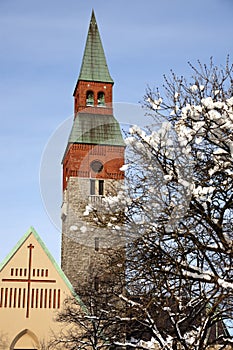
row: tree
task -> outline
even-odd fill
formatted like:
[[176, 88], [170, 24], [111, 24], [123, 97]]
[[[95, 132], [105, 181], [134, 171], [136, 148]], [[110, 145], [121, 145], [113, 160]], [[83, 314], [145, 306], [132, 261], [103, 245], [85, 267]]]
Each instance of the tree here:
[[233, 316], [233, 272], [232, 268], [233, 250], [232, 240], [233, 180], [233, 89], [232, 66], [227, 58], [226, 66], [220, 69], [211, 60], [209, 65], [198, 64], [198, 69], [190, 64], [193, 74], [190, 82], [182, 77], [177, 77], [172, 71], [170, 77], [165, 77], [164, 96], [158, 90], [147, 89], [144, 104], [145, 112], [153, 118], [149, 127], [132, 126], [126, 139], [128, 160], [122, 169], [126, 175], [125, 187], [115, 196], [105, 198], [99, 207], [88, 207], [85, 213], [93, 217], [97, 225], [123, 231], [126, 242], [124, 289], [114, 292], [115, 303], [111, 304], [111, 314], [109, 307], [100, 303], [100, 307], [107, 320], [124, 330], [125, 339], [114, 338], [110, 343], [120, 347], [158, 348], [168, 350], [182, 349], [189, 350], [203, 350], [215, 345], [224, 350], [233, 343], [226, 326], [231, 327]]
[[104, 275], [99, 274], [98, 282], [95, 277], [96, 269], [94, 271], [86, 285], [82, 285], [76, 289], [76, 296], [66, 299], [62, 310], [57, 316], [56, 321], [65, 325], [64, 329], [59, 336], [55, 336], [51, 344], [52, 348], [97, 350], [98, 349], [108, 349], [113, 346], [117, 342], [122, 342], [125, 338], [125, 324], [119, 319], [119, 315], [123, 316], [122, 304], [120, 304], [118, 296], [122, 290], [121, 280], [123, 279], [123, 270], [121, 265], [119, 268], [119, 260], [122, 266], [122, 251], [119, 251], [119, 256], [110, 249], [106, 257], [109, 261], [109, 268], [112, 272], [104, 270]]
[[[225, 326], [230, 327], [232, 318], [233, 276], [232, 268], [233, 250], [232, 240], [233, 178], [233, 89], [232, 66], [227, 58], [226, 66], [220, 69], [210, 59], [210, 65], [203, 65], [199, 62], [197, 68], [190, 64], [193, 74], [190, 83], [183, 77], [177, 77], [172, 71], [170, 77], [165, 77], [164, 96], [157, 90], [147, 89], [144, 105], [147, 114], [153, 117], [151, 125], [143, 129], [137, 126], [131, 127], [126, 141], [128, 149], [128, 162], [123, 168], [126, 172], [126, 186], [115, 198], [106, 198], [101, 207], [89, 209], [92, 215], [96, 215], [100, 223], [119, 225], [117, 219], [122, 222], [122, 211], [124, 211], [124, 229], [128, 237], [126, 290], [129, 294], [119, 296], [132, 310], [131, 314], [139, 329], [143, 329], [150, 333], [150, 341], [164, 349], [204, 349], [211, 345], [221, 344], [222, 349], [232, 343], [231, 337]], [[148, 346], [140, 340], [134, 338], [134, 345]]]
[[64, 311], [58, 315], [57, 320], [59, 322], [70, 326], [57, 337], [53, 340], [52, 345], [53, 348], [78, 349], [108, 349], [112, 344], [113, 338], [117, 336], [116, 330], [114, 326], [114, 318], [110, 313], [106, 304], [104, 306], [100, 304], [102, 300], [92, 293], [86, 300], [88, 300], [87, 305], [83, 308], [80, 309], [79, 301], [75, 298], [67, 299], [64, 306]]

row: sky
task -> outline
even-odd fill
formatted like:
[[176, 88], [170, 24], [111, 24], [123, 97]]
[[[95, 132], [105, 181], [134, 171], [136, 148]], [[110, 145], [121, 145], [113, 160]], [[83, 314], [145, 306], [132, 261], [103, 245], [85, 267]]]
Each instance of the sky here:
[[0, 0], [0, 116], [1, 120], [0, 135], [0, 168], [0, 263], [28, 229], [32, 225], [41, 237], [56, 260], [60, 262], [60, 248], [61, 234], [60, 230], [61, 184], [61, 161], [72, 121], [73, 107], [73, 91], [79, 74], [92, 8], [95, 12], [110, 72], [114, 80], [114, 102], [138, 107], [147, 87], [161, 87], [163, 83], [163, 74], [169, 75], [170, 69], [179, 75], [190, 77], [191, 73], [187, 61], [196, 65], [198, 59], [203, 63], [208, 63], [212, 55], [217, 66], [224, 65], [228, 54], [233, 62], [233, 47], [232, 43], [233, 31], [233, 0], [145, 0], [141, 1], [129, 0], [108, 1], [104, 0], [42, 0], [38, 1], [24, 0]]

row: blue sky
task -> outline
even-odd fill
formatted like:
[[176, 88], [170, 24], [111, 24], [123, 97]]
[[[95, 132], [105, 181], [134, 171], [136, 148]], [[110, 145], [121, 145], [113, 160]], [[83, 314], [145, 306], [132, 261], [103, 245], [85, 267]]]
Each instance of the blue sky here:
[[[59, 261], [60, 253], [60, 233], [47, 214], [42, 199], [39, 178], [41, 164], [48, 170], [42, 172], [42, 193], [45, 198], [47, 189], [45, 184], [48, 176], [49, 193], [53, 195], [45, 199], [46, 207], [59, 213], [61, 203], [60, 170], [60, 160], [62, 156], [64, 137], [68, 132], [73, 108], [72, 94], [79, 72], [92, 8], [94, 8], [110, 71], [115, 82], [114, 89], [114, 101], [137, 104], [142, 99], [147, 85], [154, 87], [162, 85], [163, 73], [168, 74], [171, 68], [178, 74], [182, 74], [188, 77], [191, 73], [186, 62], [190, 61], [195, 64], [198, 59], [206, 64], [212, 55], [216, 64], [224, 64], [228, 53], [232, 63], [233, 53], [232, 39], [233, 35], [233, 0], [146, 0], [142, 1], [124, 0], [113, 1], [99, 0], [42, 0], [38, 1], [24, 0], [0, 0], [0, 116], [1, 120], [0, 137], [0, 189], [1, 193], [0, 210], [0, 262], [32, 224], [35, 228], [55, 258]], [[48, 154], [57, 162], [53, 170], [47, 159], [47, 143], [56, 154], [53, 158], [53, 152]], [[56, 148], [56, 136], [62, 142]], [[53, 171], [57, 174], [53, 182]]]

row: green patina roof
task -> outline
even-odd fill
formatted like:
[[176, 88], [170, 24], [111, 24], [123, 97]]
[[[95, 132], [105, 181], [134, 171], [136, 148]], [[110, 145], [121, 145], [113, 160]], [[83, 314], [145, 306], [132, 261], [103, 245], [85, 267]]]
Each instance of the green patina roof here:
[[113, 115], [91, 114], [83, 112], [80, 112], [75, 119], [73, 125], [72, 129], [70, 134], [68, 143], [75, 143], [96, 144], [116, 146], [125, 146], [125, 144], [121, 132], [119, 124]]
[[79, 80], [90, 81], [104, 82], [108, 83], [114, 83], [110, 75], [107, 64], [102, 44], [97, 24], [94, 12], [92, 10], [92, 14], [84, 53], [81, 69], [79, 77]]

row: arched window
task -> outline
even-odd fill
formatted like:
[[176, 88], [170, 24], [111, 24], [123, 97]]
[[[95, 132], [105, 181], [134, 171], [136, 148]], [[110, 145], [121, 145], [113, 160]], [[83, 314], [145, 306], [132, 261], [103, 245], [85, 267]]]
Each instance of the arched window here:
[[93, 106], [94, 104], [94, 95], [93, 91], [87, 91], [86, 96], [86, 105], [89, 106]]
[[97, 98], [98, 106], [104, 106], [105, 104], [105, 96], [104, 92], [98, 92]]

